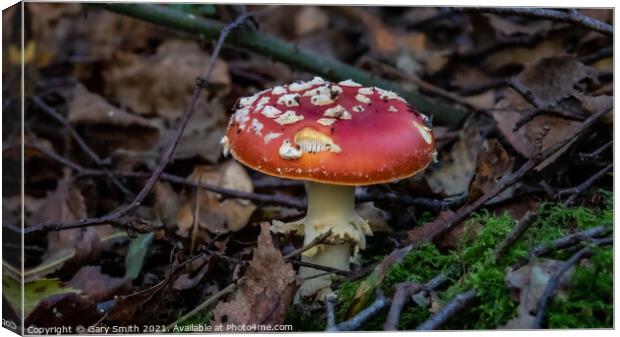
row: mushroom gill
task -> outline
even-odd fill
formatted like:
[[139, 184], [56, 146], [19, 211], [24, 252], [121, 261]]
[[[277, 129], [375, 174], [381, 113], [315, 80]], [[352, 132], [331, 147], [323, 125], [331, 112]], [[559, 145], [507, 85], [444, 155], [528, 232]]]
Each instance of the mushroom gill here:
[[299, 148], [302, 152], [309, 153], [315, 153], [327, 151], [337, 153], [341, 152], [341, 148], [333, 142], [332, 138], [319, 131], [309, 127], [306, 127], [295, 134], [294, 139], [295, 143]]

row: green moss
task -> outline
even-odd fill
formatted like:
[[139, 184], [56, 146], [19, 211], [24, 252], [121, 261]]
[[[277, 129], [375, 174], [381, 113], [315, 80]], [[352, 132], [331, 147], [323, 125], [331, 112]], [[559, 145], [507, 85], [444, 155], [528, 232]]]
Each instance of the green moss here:
[[571, 280], [570, 290], [567, 296], [555, 297], [548, 310], [547, 320], [549, 328], [609, 328], [613, 326], [613, 250], [608, 248], [598, 248], [585, 266], [577, 266]]
[[[603, 224], [613, 224], [613, 194], [601, 190], [602, 201], [601, 208], [567, 207], [552, 203], [544, 203], [539, 206], [536, 219], [524, 234], [497, 262], [494, 258], [494, 251], [498, 245], [514, 227], [516, 221], [507, 213], [499, 216], [483, 211], [471, 215], [465, 226], [465, 234], [456, 250], [444, 252], [440, 251], [432, 244], [428, 244], [408, 253], [401, 262], [390, 267], [380, 287], [389, 296], [393, 290], [393, 285], [403, 281], [426, 282], [442, 272], [457, 268], [460, 272], [447, 288], [438, 292], [440, 302], [447, 302], [459, 293], [474, 288], [477, 292], [477, 299], [472, 305], [445, 325], [444, 329], [494, 329], [505, 324], [514, 317], [519, 303], [512, 300], [505, 282], [506, 268], [527, 259], [529, 253], [535, 246], [553, 241], [567, 234]], [[548, 309], [547, 318], [549, 328], [612, 327], [613, 261], [613, 251], [608, 247], [598, 249], [585, 266], [578, 267], [574, 273], [566, 296], [554, 300]], [[430, 316], [429, 310], [414, 303], [403, 308], [398, 327], [403, 330], [412, 330]], [[339, 305], [336, 311], [337, 320], [341, 322], [361, 282], [343, 282], [337, 290]], [[381, 330], [386, 317], [385, 312], [371, 319], [364, 327], [365, 331]], [[569, 253], [562, 252], [549, 257], [559, 259], [566, 259]], [[322, 330], [325, 324], [321, 321], [320, 329], [295, 328], [299, 330]], [[300, 318], [306, 324], [316, 318]]]
[[431, 279], [457, 262], [457, 257], [453, 254], [442, 254], [433, 244], [427, 244], [419, 248], [408, 253], [403, 259], [401, 263], [393, 265], [388, 272], [382, 285], [383, 290], [389, 290], [395, 283], [408, 281], [424, 283]]

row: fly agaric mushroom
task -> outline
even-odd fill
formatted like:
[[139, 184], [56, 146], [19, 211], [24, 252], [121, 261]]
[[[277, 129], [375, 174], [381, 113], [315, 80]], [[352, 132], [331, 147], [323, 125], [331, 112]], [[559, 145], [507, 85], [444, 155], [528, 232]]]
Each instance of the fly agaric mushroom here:
[[[304, 237], [304, 244], [309, 244], [315, 238], [331, 229], [332, 233], [323, 243], [303, 252], [302, 261], [348, 271], [352, 256], [365, 247], [365, 235], [372, 235], [370, 227], [355, 211], [355, 186], [385, 183], [412, 176], [426, 168], [436, 155], [434, 140], [427, 117], [414, 110], [397, 94], [374, 87], [364, 87], [350, 80], [332, 84], [316, 77], [309, 82], [300, 81], [266, 90], [239, 100], [222, 141], [225, 156], [230, 152], [237, 160], [251, 168], [269, 175], [305, 181], [308, 202], [306, 216], [301, 220], [289, 223], [274, 221], [272, 230], [279, 233], [293, 232]], [[330, 292], [332, 275], [312, 277], [325, 272], [302, 266], [300, 276], [308, 279], [297, 294], [303, 297], [314, 295], [321, 299]]]

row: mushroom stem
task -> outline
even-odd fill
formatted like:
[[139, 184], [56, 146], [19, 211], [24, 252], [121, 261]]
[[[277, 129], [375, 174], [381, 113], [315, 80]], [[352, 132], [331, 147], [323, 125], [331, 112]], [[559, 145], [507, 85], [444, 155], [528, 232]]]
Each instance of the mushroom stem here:
[[[365, 248], [365, 235], [372, 235], [368, 223], [355, 212], [355, 187], [317, 183], [313, 182], [307, 182], [306, 187], [308, 202], [306, 217], [296, 223], [304, 225], [304, 244], [309, 244], [314, 238], [331, 229], [333, 234], [327, 239], [327, 243], [318, 245], [303, 253], [302, 261], [343, 270], [350, 270], [349, 266], [352, 254], [355, 255], [359, 249]], [[298, 297], [304, 297], [316, 295], [317, 298], [322, 299], [331, 292], [330, 287], [333, 275], [314, 276], [325, 272], [307, 267], [300, 267], [300, 276], [306, 280], [298, 292]]]

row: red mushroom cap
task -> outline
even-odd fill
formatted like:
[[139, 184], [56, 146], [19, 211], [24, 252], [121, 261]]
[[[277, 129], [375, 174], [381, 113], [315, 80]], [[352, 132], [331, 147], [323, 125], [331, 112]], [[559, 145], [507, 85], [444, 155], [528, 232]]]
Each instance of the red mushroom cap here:
[[427, 125], [427, 118], [411, 108], [402, 98], [392, 92], [373, 87], [364, 87], [350, 80], [332, 84], [316, 77], [307, 83], [299, 81], [288, 85], [278, 86], [239, 100], [236, 111], [230, 121], [226, 135], [222, 141], [225, 153], [229, 151], [240, 162], [258, 171], [274, 176], [342, 185], [367, 185], [387, 182], [409, 177], [424, 169], [433, 159], [435, 152], [435, 142], [431, 131]]

